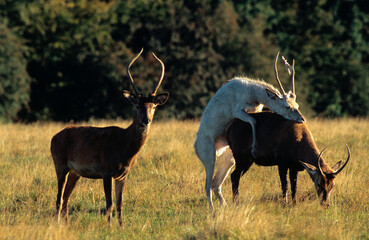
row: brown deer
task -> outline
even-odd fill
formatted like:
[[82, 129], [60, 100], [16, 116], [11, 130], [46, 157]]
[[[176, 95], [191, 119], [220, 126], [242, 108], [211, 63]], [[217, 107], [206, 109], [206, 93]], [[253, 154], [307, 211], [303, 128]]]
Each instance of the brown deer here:
[[137, 157], [148, 137], [152, 120], [157, 106], [166, 103], [170, 93], [156, 94], [164, 76], [164, 64], [153, 52], [152, 54], [161, 63], [161, 75], [154, 91], [145, 97], [138, 90], [130, 73], [130, 67], [142, 53], [143, 48], [140, 53], [130, 61], [127, 67], [127, 73], [135, 93], [134, 94], [124, 90], [123, 94], [136, 109], [131, 125], [125, 129], [114, 126], [106, 127], [102, 128], [87, 126], [78, 127], [74, 126], [68, 127], [56, 134], [51, 141], [51, 153], [53, 158], [57, 176], [58, 184], [58, 190], [56, 204], [56, 208], [59, 222], [61, 217], [67, 219], [68, 207], [68, 200], [76, 184], [77, 180], [81, 177], [96, 179], [103, 179], [104, 190], [106, 200], [107, 216], [109, 224], [112, 216], [112, 179], [115, 179], [115, 184], [116, 206], [119, 224], [122, 225], [122, 212], [121, 214], [123, 191], [124, 185], [128, 174], [136, 162]]
[[348, 156], [344, 164], [340, 161], [331, 168], [325, 162], [322, 157], [323, 150], [320, 154], [312, 135], [305, 123], [298, 123], [284, 118], [277, 114], [268, 112], [250, 114], [256, 119], [256, 128], [257, 138], [259, 142], [258, 157], [254, 159], [251, 153], [252, 145], [252, 130], [249, 124], [237, 119], [233, 120], [227, 127], [227, 138], [230, 148], [232, 149], [236, 164], [235, 170], [231, 174], [232, 187], [234, 201], [238, 195], [240, 176], [246, 173], [253, 163], [263, 166], [278, 166], [279, 174], [282, 187], [283, 197], [287, 203], [287, 173], [289, 169], [289, 177], [291, 186], [292, 198], [293, 203], [297, 202], [295, 200], [298, 171], [307, 170], [313, 182], [322, 206], [329, 207], [329, 195], [334, 185], [334, 180], [346, 165], [350, 158], [350, 151], [347, 146]]

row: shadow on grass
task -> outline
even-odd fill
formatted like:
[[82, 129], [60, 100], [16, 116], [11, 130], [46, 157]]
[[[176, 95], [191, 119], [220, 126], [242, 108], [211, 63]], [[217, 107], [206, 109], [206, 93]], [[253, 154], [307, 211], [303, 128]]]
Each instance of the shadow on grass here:
[[[271, 203], [282, 206], [293, 206], [292, 199], [290, 193], [288, 196], [287, 203], [285, 203], [285, 201], [283, 197], [282, 198], [282, 193], [279, 194], [275, 193], [263, 193], [259, 196], [256, 194], [250, 198], [246, 197], [239, 196], [239, 199], [235, 202], [232, 203], [235, 204], [250, 204], [250, 202], [254, 203], [255, 204], [260, 204]], [[304, 192], [302, 193], [297, 193], [296, 196], [296, 204], [307, 202], [319, 201], [317, 200], [316, 192]]]
[[[86, 209], [87, 208], [83, 208], [79, 205], [72, 205], [68, 207], [70, 208], [69, 209], [68, 214], [70, 215], [74, 215], [79, 213], [83, 213], [97, 215], [106, 215], [107, 211], [107, 209], [105, 208], [95, 208], [91, 207]], [[115, 209], [113, 209], [113, 215], [115, 215]]]

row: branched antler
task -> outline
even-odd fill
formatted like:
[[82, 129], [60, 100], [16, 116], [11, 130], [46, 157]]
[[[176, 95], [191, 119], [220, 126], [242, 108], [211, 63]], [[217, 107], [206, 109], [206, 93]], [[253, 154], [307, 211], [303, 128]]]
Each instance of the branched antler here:
[[295, 68], [294, 70], [295, 60], [293, 59], [292, 67], [285, 58], [283, 55], [282, 57], [283, 62], [284, 60], [285, 66], [290, 76], [291, 74], [292, 76], [292, 93], [295, 94]]
[[279, 53], [278, 51], [276, 58], [274, 66], [274, 69], [277, 82], [281, 90], [283, 95], [286, 95], [286, 92], [284, 90], [281, 82], [278, 75], [278, 69], [277, 64], [279, 56], [280, 51]]

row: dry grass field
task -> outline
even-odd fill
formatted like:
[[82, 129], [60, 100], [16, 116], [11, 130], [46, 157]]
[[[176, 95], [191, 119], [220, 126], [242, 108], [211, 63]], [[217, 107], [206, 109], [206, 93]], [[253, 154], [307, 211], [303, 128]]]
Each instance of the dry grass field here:
[[[331, 166], [340, 160], [346, 159], [345, 142], [351, 147], [352, 157], [348, 165], [337, 178], [335, 187], [331, 194], [331, 207], [327, 210], [320, 208], [313, 184], [305, 171], [299, 174], [297, 198], [298, 202], [296, 206], [282, 203], [279, 179], [276, 167], [264, 167], [252, 166], [249, 172], [241, 179], [240, 190], [240, 203], [232, 204], [231, 185], [228, 177], [222, 189], [229, 206], [222, 209], [215, 200], [215, 215], [210, 214], [204, 190], [205, 176], [204, 168], [193, 152], [193, 145], [199, 121], [178, 121], [160, 122], [154, 121], [150, 137], [128, 179], [124, 194], [124, 227], [120, 228], [115, 217], [110, 227], [104, 215], [105, 201], [101, 180], [81, 179], [71, 197], [70, 202], [69, 222], [59, 226], [55, 220], [55, 204], [57, 189], [56, 175], [49, 149], [51, 137], [67, 125], [53, 123], [17, 124], [0, 124], [0, 239], [369, 239], [369, 119], [352, 119], [330, 120], [308, 119], [308, 125], [320, 149], [326, 146], [325, 159]], [[130, 123], [121, 121], [107, 122], [98, 121], [87, 123], [97, 126], [117, 125], [125, 128]]]

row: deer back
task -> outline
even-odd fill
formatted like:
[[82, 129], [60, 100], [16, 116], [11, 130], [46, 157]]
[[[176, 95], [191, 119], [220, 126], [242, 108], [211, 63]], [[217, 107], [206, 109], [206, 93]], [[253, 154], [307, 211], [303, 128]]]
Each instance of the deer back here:
[[[253, 159], [257, 164], [266, 166], [277, 165], [278, 163], [275, 157], [277, 152], [275, 151], [281, 152], [282, 155], [288, 155], [283, 153], [283, 148], [292, 143], [290, 135], [294, 135], [294, 131], [291, 131], [290, 126], [298, 123], [286, 119], [277, 114], [269, 112], [263, 112], [259, 113], [254, 113], [250, 114], [256, 119], [256, 136], [258, 143], [258, 159]], [[250, 124], [249, 124], [238, 119], [234, 119], [227, 127], [227, 140], [235, 156], [239, 153], [243, 155], [250, 153], [251, 158], [252, 138], [252, 130]]]

